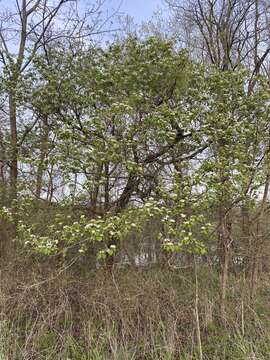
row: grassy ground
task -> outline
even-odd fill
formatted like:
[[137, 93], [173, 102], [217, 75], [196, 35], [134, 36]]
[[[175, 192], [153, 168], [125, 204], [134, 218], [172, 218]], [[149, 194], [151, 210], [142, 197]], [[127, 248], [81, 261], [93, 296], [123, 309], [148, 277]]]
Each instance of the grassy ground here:
[[[58, 270], [48, 262], [39, 267], [22, 263], [4, 267], [1, 272], [1, 287], [0, 304], [1, 308], [0, 343], [0, 359], [23, 360], [130, 360], [192, 360], [199, 359], [198, 343], [194, 313], [194, 297], [195, 289], [192, 270], [174, 270], [166, 268], [136, 269], [132, 268], [118, 269], [112, 273], [102, 269], [92, 272], [76, 270], [76, 267]], [[219, 282], [219, 274], [202, 266], [199, 270], [199, 316], [203, 358], [208, 360], [245, 360], [270, 359], [270, 291], [266, 280], [261, 280], [256, 301], [249, 300], [247, 285], [236, 277], [230, 278], [230, 287], [227, 302], [227, 316], [225, 325], [218, 316]]]

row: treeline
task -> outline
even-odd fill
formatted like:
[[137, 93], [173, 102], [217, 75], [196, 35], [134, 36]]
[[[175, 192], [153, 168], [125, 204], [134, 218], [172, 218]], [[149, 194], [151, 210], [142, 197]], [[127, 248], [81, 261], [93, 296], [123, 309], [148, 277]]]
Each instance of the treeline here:
[[[0, 60], [1, 64], [0, 173], [1, 260], [3, 297], [0, 334], [7, 346], [1, 348], [6, 359], [160, 359], [243, 359], [267, 356], [269, 347], [267, 308], [267, 294], [269, 271], [269, 244], [270, 127], [269, 106], [270, 7], [266, 0], [197, 0], [191, 1], [166, 0], [168, 8], [162, 27], [154, 19], [140, 29], [115, 35], [114, 40], [107, 43], [96, 40], [108, 30], [100, 8], [106, 4], [98, 2], [82, 14], [81, 6], [72, 1], [60, 1], [55, 5], [43, 0], [21, 1], [3, 12], [0, 34]], [[217, 341], [222, 345], [216, 349], [210, 344]], [[254, 332], [254, 324], [261, 329]]]

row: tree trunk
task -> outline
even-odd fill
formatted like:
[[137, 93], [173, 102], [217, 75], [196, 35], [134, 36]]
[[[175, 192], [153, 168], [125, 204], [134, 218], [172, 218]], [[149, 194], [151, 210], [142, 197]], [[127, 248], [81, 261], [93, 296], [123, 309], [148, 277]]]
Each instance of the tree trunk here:
[[227, 287], [228, 279], [229, 259], [229, 250], [227, 245], [226, 242], [223, 245], [223, 262], [222, 267], [221, 286], [221, 292], [220, 309], [222, 322], [225, 324], [226, 322], [226, 303]]
[[48, 139], [49, 131], [47, 119], [44, 119], [44, 126], [43, 133], [41, 137], [41, 149], [39, 162], [37, 170], [36, 187], [35, 195], [37, 199], [40, 199], [42, 191], [42, 184], [44, 169], [44, 162], [47, 154], [48, 146]]
[[266, 208], [269, 190], [270, 184], [270, 174], [267, 173], [264, 188], [264, 193], [260, 208], [254, 219], [256, 222], [256, 233], [254, 237], [255, 242], [253, 245], [253, 258], [251, 280], [251, 299], [255, 299], [258, 278], [260, 265], [261, 265], [263, 250], [264, 246], [263, 241], [263, 234], [262, 223]]
[[231, 223], [230, 214], [225, 213], [224, 209], [220, 209], [220, 237], [221, 259], [221, 264], [222, 268], [221, 275], [221, 282], [220, 305], [220, 310], [222, 323], [226, 326], [226, 301], [227, 293], [228, 279], [229, 269], [230, 255], [231, 251], [230, 250], [232, 241], [231, 238], [231, 228], [232, 224]]
[[16, 105], [15, 96], [14, 92], [10, 92], [9, 97], [9, 113], [10, 127], [11, 145], [10, 168], [10, 202], [17, 199], [17, 189], [18, 169], [18, 147], [17, 130], [17, 126]]

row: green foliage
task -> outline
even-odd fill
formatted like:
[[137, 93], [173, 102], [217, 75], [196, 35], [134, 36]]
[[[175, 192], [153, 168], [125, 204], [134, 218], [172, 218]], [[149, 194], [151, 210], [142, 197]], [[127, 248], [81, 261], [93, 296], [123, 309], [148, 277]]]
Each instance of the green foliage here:
[[[157, 238], [165, 251], [205, 254], [214, 231], [204, 215], [212, 209], [225, 204], [226, 210], [241, 203], [252, 204], [268, 171], [268, 157], [264, 155], [268, 147], [267, 133], [269, 113], [269, 91], [267, 83], [263, 77], [257, 79], [256, 90], [251, 94], [247, 93], [248, 72], [243, 70], [232, 72], [203, 67], [191, 62], [186, 51], [176, 49], [173, 42], [150, 38], [142, 42], [131, 37], [124, 41], [114, 43], [107, 48], [94, 48], [76, 53], [63, 53], [62, 49], [51, 49], [50, 62], [43, 55], [35, 57], [31, 79], [33, 86], [31, 105], [46, 121], [46, 127], [28, 137], [25, 152], [20, 159], [25, 165], [43, 172], [59, 168], [67, 198], [72, 198], [73, 205], [85, 201], [106, 210], [103, 216], [91, 218], [82, 216], [76, 219], [55, 220], [42, 230], [34, 224], [28, 224], [22, 215], [18, 224], [18, 236], [23, 243], [38, 252], [49, 255], [76, 247], [82, 255], [92, 244], [99, 243], [98, 259], [116, 254], [118, 244], [134, 230], [139, 231], [151, 217], [159, 217], [163, 228]], [[112, 210], [121, 198], [121, 190], [132, 184], [116, 213]], [[133, 195], [139, 200], [142, 195], [142, 206], [129, 206]], [[45, 145], [38, 145], [41, 136], [45, 136]], [[201, 158], [198, 162], [196, 153], [201, 154]]]
[[13, 222], [13, 218], [12, 213], [10, 209], [6, 207], [1, 207], [0, 210], [0, 219], [10, 223]]
[[[163, 225], [163, 232], [158, 234], [158, 238], [163, 242], [164, 249], [171, 252], [187, 251], [200, 254], [204, 254], [206, 250], [204, 245], [199, 237], [199, 234], [207, 235], [210, 224], [203, 225], [205, 221], [202, 215], [190, 215], [187, 219], [187, 215], [183, 213], [184, 209], [182, 205], [170, 208], [150, 200], [143, 207], [137, 208], [130, 208], [118, 215], [107, 216], [103, 218], [100, 217], [89, 220], [85, 215], [81, 215], [79, 221], [71, 222], [64, 224], [61, 214], [56, 215], [55, 219], [55, 223], [49, 225], [43, 230], [46, 235], [42, 236], [34, 232], [39, 232], [35, 224], [31, 226], [20, 220], [18, 224], [18, 237], [25, 245], [38, 253], [45, 255], [50, 255], [60, 251], [66, 254], [67, 251], [75, 246], [79, 246], [78, 251], [81, 254], [85, 253], [89, 247], [96, 243], [107, 244], [112, 240], [118, 243], [126, 239], [129, 233], [135, 230], [138, 232], [142, 230], [144, 224], [150, 219], [154, 217], [160, 218]], [[108, 256], [114, 255], [117, 250], [117, 245], [109, 245], [109, 247], [100, 250], [97, 256], [100, 261]], [[192, 234], [194, 229], [196, 235]]]

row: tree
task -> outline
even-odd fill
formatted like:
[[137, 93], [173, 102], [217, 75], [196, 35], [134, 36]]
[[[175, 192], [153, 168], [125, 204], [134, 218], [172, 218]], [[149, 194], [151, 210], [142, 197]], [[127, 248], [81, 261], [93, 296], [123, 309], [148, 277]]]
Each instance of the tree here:
[[[259, 0], [251, 0], [247, 1], [237, 0], [196, 0], [188, 2], [186, 5], [177, 0], [166, 0], [173, 14], [173, 22], [176, 32], [180, 34], [182, 30], [186, 31], [187, 37], [186, 36], [187, 45], [197, 50], [197, 58], [214, 65], [223, 70], [234, 70], [244, 65], [251, 69], [252, 79], [263, 69], [263, 64], [269, 56], [270, 49], [268, 38], [268, 24], [266, 6], [264, 2]], [[250, 86], [253, 87], [252, 82], [250, 79]]]
[[[46, 51], [46, 47], [50, 44], [56, 41], [69, 41], [75, 38], [79, 40], [100, 31], [99, 25], [96, 15], [100, 9], [101, 3], [97, 2], [84, 16], [80, 17], [76, 3], [71, 0], [60, 0], [55, 6], [49, 0], [33, 0], [29, 1], [23, 0], [20, 3], [17, 1], [10, 4], [10, 7], [4, 10], [1, 17], [0, 38], [1, 44], [0, 55], [2, 75], [8, 100], [6, 106], [9, 120], [10, 138], [9, 164], [10, 172], [10, 201], [17, 199], [18, 160], [19, 154], [19, 149], [21, 142], [34, 127], [37, 122], [35, 117], [31, 123], [23, 122], [23, 126], [20, 126], [20, 139], [18, 131], [18, 114], [19, 110], [22, 105], [22, 99], [25, 89], [23, 85], [32, 66], [35, 56], [42, 51]], [[93, 23], [88, 22], [88, 17], [93, 18], [95, 14], [95, 19]], [[60, 18], [65, 15], [66, 19], [65, 25]], [[16, 39], [16, 45], [14, 45], [14, 39]]]
[[[191, 158], [204, 149], [198, 140], [192, 138], [192, 124], [188, 124], [193, 112], [187, 115], [179, 105], [182, 97], [185, 102], [185, 92], [192, 80], [187, 78], [188, 70], [192, 71], [192, 66], [184, 52], [176, 52], [170, 43], [150, 39], [141, 43], [133, 38], [122, 44], [117, 44], [106, 50], [93, 50], [77, 57], [69, 56], [65, 59], [56, 54], [55, 68], [45, 66], [41, 60], [40, 70], [45, 77], [49, 74], [48, 82], [38, 90], [37, 97], [46, 108], [50, 106], [51, 116], [57, 119], [59, 125], [56, 130], [58, 138], [58, 147], [64, 159], [68, 156], [70, 160], [68, 165], [64, 165], [66, 175], [72, 183], [71, 177], [76, 175], [89, 195], [88, 203], [95, 209], [111, 210], [115, 212], [125, 208], [130, 202], [133, 196], [143, 201], [150, 197], [158, 183], [157, 173], [162, 174], [163, 169], [176, 158], [187, 156]], [[51, 98], [44, 102], [45, 96]], [[59, 92], [62, 96], [55, 97]], [[62, 74], [67, 74], [64, 80]]]

